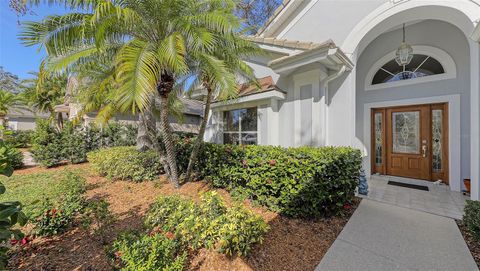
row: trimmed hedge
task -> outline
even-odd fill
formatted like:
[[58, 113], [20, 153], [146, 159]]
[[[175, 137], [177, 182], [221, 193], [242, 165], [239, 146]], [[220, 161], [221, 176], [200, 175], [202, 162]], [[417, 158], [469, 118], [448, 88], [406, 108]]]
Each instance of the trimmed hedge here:
[[467, 203], [464, 210], [465, 212], [463, 218], [463, 220], [468, 229], [474, 238], [478, 241], [480, 241], [480, 202], [478, 201], [467, 200]]
[[62, 162], [67, 161], [73, 164], [81, 163], [87, 161], [87, 152], [106, 147], [117, 146], [128, 146], [135, 145], [137, 132], [136, 127], [129, 125], [123, 125], [116, 123], [109, 123], [102, 129], [92, 125], [81, 129], [75, 126], [70, 122], [65, 122], [64, 128], [60, 131], [53, 127], [49, 121], [45, 120], [38, 120], [36, 128], [32, 136], [32, 153], [35, 160], [43, 166], [48, 167], [56, 166]]
[[352, 201], [357, 184], [362, 162], [360, 151], [347, 147], [331, 147], [315, 148], [307, 147], [286, 149], [281, 147], [261, 146], [241, 146], [205, 144], [202, 149], [200, 161], [197, 166], [204, 179], [211, 181], [214, 186], [239, 192], [254, 201], [272, 210], [296, 217], [314, 217], [337, 214], [343, 210], [344, 206]]
[[62, 139], [62, 135], [51, 126], [49, 121], [45, 120], [37, 120], [36, 125], [35, 131], [32, 136], [32, 148], [31, 150], [34, 160], [40, 164], [45, 167], [51, 167], [59, 164], [64, 160], [63, 153]]
[[[287, 148], [267, 146], [246, 146], [224, 145], [205, 143], [202, 147], [196, 167], [198, 179], [204, 179], [212, 183], [215, 187], [224, 188], [277, 212], [294, 217], [314, 217], [334, 215], [343, 212], [345, 204], [350, 204], [353, 199], [355, 190], [357, 186], [362, 160], [360, 151], [349, 147], [331, 147], [315, 148], [311, 147], [293, 148]], [[131, 148], [110, 148], [89, 154], [88, 159], [99, 173], [114, 179], [132, 180], [137, 181], [156, 179], [163, 171], [159, 158], [153, 151], [143, 153]], [[185, 172], [193, 142], [191, 138], [177, 139], [177, 162], [180, 172]]]
[[88, 160], [95, 171], [101, 175], [112, 179], [123, 180], [130, 180], [138, 182], [145, 180], [152, 180], [157, 178], [163, 171], [163, 167], [157, 154], [153, 151], [140, 152], [133, 147], [112, 147], [91, 152], [87, 154]]

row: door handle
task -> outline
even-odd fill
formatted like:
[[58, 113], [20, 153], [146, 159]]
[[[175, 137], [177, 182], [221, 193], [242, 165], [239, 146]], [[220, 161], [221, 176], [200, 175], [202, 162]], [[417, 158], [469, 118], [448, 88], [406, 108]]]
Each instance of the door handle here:
[[427, 157], [427, 145], [422, 145], [422, 157], [425, 158]]

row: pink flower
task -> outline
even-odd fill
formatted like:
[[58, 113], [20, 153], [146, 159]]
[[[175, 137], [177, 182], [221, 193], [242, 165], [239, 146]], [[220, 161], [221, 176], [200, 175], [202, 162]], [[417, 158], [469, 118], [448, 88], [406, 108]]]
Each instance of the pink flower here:
[[277, 161], [273, 159], [269, 161], [270, 166], [275, 166], [277, 162], [275, 162]]
[[242, 165], [245, 167], [249, 166], [248, 165], [248, 161], [244, 159], [243, 161], [242, 159]]
[[30, 241], [28, 238], [28, 236], [25, 237], [20, 240], [20, 244], [23, 246], [27, 245]]
[[345, 211], [346, 210], [350, 210], [352, 206], [348, 203], [345, 203], [343, 207]]

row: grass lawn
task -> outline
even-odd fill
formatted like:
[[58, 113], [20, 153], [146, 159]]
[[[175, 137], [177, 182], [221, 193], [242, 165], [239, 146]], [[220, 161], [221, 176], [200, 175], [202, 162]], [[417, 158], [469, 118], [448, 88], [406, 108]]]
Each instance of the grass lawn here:
[[66, 188], [62, 183], [63, 179], [64, 170], [56, 170], [54, 171], [43, 172], [30, 174], [14, 175], [9, 178], [0, 175], [0, 180], [6, 187], [6, 193], [0, 196], [0, 201], [19, 201], [23, 204], [24, 210], [27, 216], [38, 213], [40, 208], [38, 201], [41, 199], [47, 198], [54, 203]]

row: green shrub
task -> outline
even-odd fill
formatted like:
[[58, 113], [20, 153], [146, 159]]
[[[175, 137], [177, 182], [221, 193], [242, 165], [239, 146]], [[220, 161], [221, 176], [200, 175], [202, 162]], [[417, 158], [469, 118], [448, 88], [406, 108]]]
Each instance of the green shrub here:
[[254, 243], [260, 243], [263, 239], [263, 235], [269, 228], [262, 218], [254, 214], [240, 205], [236, 205], [231, 208], [227, 208], [223, 200], [214, 192], [209, 192], [202, 195], [202, 201], [198, 204], [188, 199], [183, 199], [178, 196], [160, 197], [155, 204], [153, 204], [145, 220], [146, 226], [154, 232], [172, 232], [180, 241], [182, 245], [188, 246], [193, 249], [206, 248], [216, 248], [221, 252], [230, 255], [236, 254], [243, 255], [247, 255]]
[[61, 184], [63, 186], [62, 190], [65, 191], [56, 202], [53, 202], [47, 198], [43, 199], [41, 203], [42, 207], [42, 212], [35, 220], [35, 227], [39, 235], [54, 235], [62, 232], [68, 229], [74, 221], [74, 218], [81, 213], [85, 205], [85, 202], [83, 194], [85, 191], [85, 181], [83, 178], [72, 172], [66, 171], [63, 177], [64, 179]]
[[121, 270], [129, 271], [144, 270], [156, 270], [183, 271], [187, 260], [187, 253], [182, 251], [180, 244], [176, 240], [162, 234], [142, 235], [130, 233], [123, 235], [114, 242], [113, 246], [115, 256], [120, 262]]
[[113, 122], [105, 125], [101, 128], [93, 124], [90, 125], [84, 128], [85, 139], [85, 143], [88, 151], [96, 150], [102, 148], [121, 146], [132, 146], [136, 145], [136, 141], [137, 133], [138, 128], [136, 126], [127, 124], [126, 125]]
[[75, 126], [70, 122], [65, 122], [63, 129], [60, 131], [53, 127], [49, 121], [45, 120], [39, 120], [35, 130], [32, 135], [32, 153], [35, 160], [43, 166], [48, 167], [56, 166], [63, 161], [67, 161], [73, 164], [81, 163], [87, 160], [87, 152], [96, 150], [101, 148], [115, 146], [126, 146], [135, 145], [136, 139], [136, 127], [129, 125], [123, 125], [115, 123], [108, 124], [101, 129], [93, 125], [81, 128]]
[[[18, 229], [18, 226], [24, 226], [28, 220], [22, 209], [22, 204], [17, 201], [2, 201], [0, 204], [0, 226], [0, 269], [4, 270], [7, 263], [7, 253], [9, 248], [6, 244], [11, 238], [18, 240], [24, 238], [24, 234]], [[10, 160], [9, 156], [11, 151], [0, 136], [0, 175], [9, 177], [13, 172], [13, 168], [10, 164]], [[0, 195], [5, 194], [6, 188], [0, 181]], [[0, 133], [3, 133], [3, 129], [0, 129]]]
[[480, 241], [480, 202], [478, 201], [467, 200], [467, 203], [464, 209], [465, 214], [464, 212], [463, 220], [465, 224], [474, 238], [478, 241]]
[[[344, 204], [352, 201], [362, 161], [360, 151], [346, 147], [332, 147], [314, 148], [310, 147], [294, 148], [286, 148], [266, 146], [241, 146], [208, 144], [203, 145], [196, 168], [204, 179], [209, 180], [214, 186], [228, 189], [271, 209], [293, 217], [314, 217], [334, 215], [342, 211]], [[189, 149], [188, 143], [178, 142], [179, 149]], [[186, 159], [181, 155], [178, 159]]]
[[14, 147], [13, 145], [2, 142], [1, 146], [0, 144], [1, 151], [0, 155], [2, 156], [3, 163], [7, 164], [14, 169], [18, 169], [22, 167], [23, 165], [23, 153]]
[[51, 167], [57, 165], [64, 160], [62, 140], [62, 134], [57, 131], [53, 128], [48, 120], [37, 120], [36, 127], [35, 131], [32, 136], [32, 154], [35, 161], [46, 167]]
[[87, 159], [86, 155], [87, 153], [87, 147], [85, 138], [85, 134], [81, 131], [76, 130], [71, 122], [67, 122], [64, 127], [61, 133], [61, 137], [63, 148], [63, 155], [62, 153], [63, 158], [67, 160], [73, 164], [84, 163]]
[[12, 131], [11, 135], [5, 136], [4, 139], [5, 143], [6, 143], [13, 146], [17, 148], [26, 148], [32, 145], [32, 136], [34, 132], [33, 130], [19, 130], [17, 131]]
[[228, 255], [232, 255], [237, 252], [240, 255], [247, 255], [251, 250], [252, 244], [258, 243], [262, 242], [263, 238], [262, 235], [269, 229], [261, 217], [253, 215], [250, 211], [246, 209], [242, 206], [237, 204], [231, 208], [229, 208], [224, 216], [224, 224], [218, 229], [219, 247], [220, 252]]
[[112, 147], [88, 153], [88, 160], [91, 164], [92, 168], [98, 173], [112, 179], [139, 181], [148, 180], [153, 180], [159, 177], [162, 172], [163, 168], [160, 162], [158, 155], [153, 151], [140, 152], [133, 147]]

